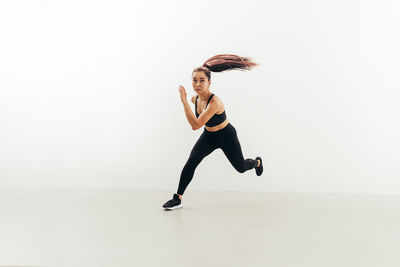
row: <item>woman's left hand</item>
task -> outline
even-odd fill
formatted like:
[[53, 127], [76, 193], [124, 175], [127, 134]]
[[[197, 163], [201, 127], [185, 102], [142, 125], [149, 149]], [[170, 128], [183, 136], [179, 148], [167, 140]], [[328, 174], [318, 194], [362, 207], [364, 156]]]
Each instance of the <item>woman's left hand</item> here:
[[187, 96], [186, 91], [184, 87], [180, 85], [179, 87], [179, 91], [182, 103], [186, 102], [185, 101], [187, 102]]

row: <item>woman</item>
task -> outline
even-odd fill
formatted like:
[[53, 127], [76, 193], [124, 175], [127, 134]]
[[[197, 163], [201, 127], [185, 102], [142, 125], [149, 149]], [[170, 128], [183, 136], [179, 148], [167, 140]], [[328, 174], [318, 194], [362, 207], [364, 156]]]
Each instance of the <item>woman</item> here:
[[244, 159], [242, 152], [240, 143], [238, 139], [236, 130], [233, 125], [228, 122], [223, 104], [220, 98], [209, 91], [211, 80], [210, 72], [220, 72], [233, 69], [241, 69], [248, 70], [258, 65], [247, 58], [229, 54], [222, 54], [210, 58], [200, 67], [193, 70], [192, 75], [192, 82], [193, 88], [197, 96], [193, 96], [191, 100], [195, 106], [195, 116], [188, 103], [185, 88], [179, 85], [179, 90], [182, 103], [184, 107], [186, 118], [194, 131], [205, 125], [203, 132], [194, 146], [186, 163], [181, 173], [180, 180], [177, 192], [172, 199], [166, 202], [163, 206], [166, 209], [174, 209], [182, 207], [181, 201], [183, 193], [193, 177], [195, 169], [203, 159], [217, 148], [221, 148], [225, 155], [236, 170], [241, 173], [254, 168], [258, 177], [263, 173], [262, 157], [256, 157], [256, 159]]

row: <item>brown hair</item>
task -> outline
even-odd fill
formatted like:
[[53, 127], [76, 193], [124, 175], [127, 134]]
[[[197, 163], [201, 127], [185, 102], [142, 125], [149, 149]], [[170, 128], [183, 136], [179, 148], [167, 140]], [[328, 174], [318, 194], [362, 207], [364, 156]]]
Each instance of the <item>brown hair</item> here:
[[249, 70], [253, 67], [257, 66], [259, 64], [252, 62], [251, 58], [238, 56], [233, 54], [220, 54], [207, 59], [203, 64], [203, 65], [193, 70], [192, 74], [201, 71], [205, 73], [209, 81], [211, 77], [211, 72], [223, 72], [223, 71], [236, 69], [243, 70]]

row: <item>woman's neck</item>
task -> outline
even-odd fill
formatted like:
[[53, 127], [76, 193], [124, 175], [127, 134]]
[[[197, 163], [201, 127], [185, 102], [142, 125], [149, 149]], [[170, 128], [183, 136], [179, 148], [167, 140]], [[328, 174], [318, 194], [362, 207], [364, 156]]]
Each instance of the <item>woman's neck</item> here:
[[206, 92], [202, 94], [198, 94], [200, 99], [200, 101], [205, 102], [207, 101], [212, 93], [209, 91]]

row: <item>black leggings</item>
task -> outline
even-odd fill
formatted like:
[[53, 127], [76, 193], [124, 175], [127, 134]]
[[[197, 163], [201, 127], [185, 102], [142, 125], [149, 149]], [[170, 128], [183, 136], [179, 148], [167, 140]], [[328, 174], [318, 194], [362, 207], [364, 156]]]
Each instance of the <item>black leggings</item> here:
[[236, 129], [229, 122], [228, 125], [222, 129], [214, 132], [207, 131], [205, 127], [203, 132], [194, 146], [186, 163], [181, 173], [177, 194], [182, 195], [193, 177], [196, 168], [203, 159], [217, 148], [221, 148], [228, 159], [233, 166], [238, 172], [243, 173], [248, 170], [255, 168], [258, 164], [257, 160], [249, 159], [244, 159], [242, 152], [240, 143], [238, 139]]

